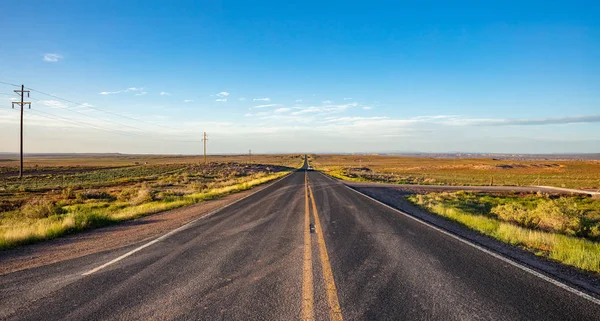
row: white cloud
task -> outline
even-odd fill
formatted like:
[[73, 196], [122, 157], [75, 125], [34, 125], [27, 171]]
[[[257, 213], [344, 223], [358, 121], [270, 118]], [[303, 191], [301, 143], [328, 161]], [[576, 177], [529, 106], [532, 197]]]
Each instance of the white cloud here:
[[43, 60], [47, 62], [57, 62], [62, 59], [64, 57], [58, 54], [52, 53], [47, 53], [43, 55]]
[[240, 101], [243, 101], [248, 100], [244, 97], [239, 98]]
[[54, 108], [68, 108], [68, 105], [62, 102], [54, 100], [41, 100], [40, 103], [42, 103], [44, 105]]
[[330, 100], [326, 100], [322, 101], [322, 104], [330, 104], [333, 102]]
[[282, 113], [287, 112], [291, 110], [291, 108], [279, 108], [275, 110], [274, 109], [274, 113]]
[[114, 91], [110, 92], [109, 91], [105, 91], [98, 93], [101, 95], [109, 95], [122, 93], [129, 92], [144, 92], [142, 88], [131, 87], [123, 90]]
[[354, 98], [343, 98], [343, 100], [351, 100]]
[[228, 92], [222, 91], [224, 92], [221, 92], [217, 94], [216, 95], [216, 96], [221, 97], [226, 97], [230, 95], [230, 93]]
[[262, 108], [275, 107], [284, 106], [280, 104], [266, 104], [264, 105], [253, 106], [252, 108]]
[[219, 102], [227, 102], [227, 99], [217, 99], [214, 101]]
[[192, 100], [186, 99], [188, 100], [184, 100], [184, 103], [189, 103], [194, 101]]
[[136, 94], [134, 95], [136, 96], [142, 96], [147, 94], [148, 93], [144, 91]]
[[171, 94], [167, 92], [163, 92], [165, 91], [159, 93], [161, 94], [159, 95], [164, 96], [171, 96]]
[[93, 105], [88, 103], [84, 103], [80, 105], [83, 107], [93, 107]]
[[296, 103], [302, 102], [304, 100], [300, 99], [295, 100]]
[[338, 105], [314, 106], [306, 107], [294, 107], [298, 111], [292, 112], [292, 115], [311, 114], [324, 114], [337, 113], [342, 112], [350, 108], [360, 106], [355, 102], [353, 103], [344, 104]]
[[364, 110], [370, 110], [374, 107], [368, 106], [367, 106], [360, 107]]
[[389, 119], [389, 117], [349, 117], [345, 116], [347, 117], [329, 117], [323, 122], [327, 123], [331, 123], [348, 122], [352, 122], [368, 120], [380, 120]]
[[267, 97], [268, 98], [254, 98], [253, 101], [267, 101], [267, 102], [271, 100], [271, 99]]

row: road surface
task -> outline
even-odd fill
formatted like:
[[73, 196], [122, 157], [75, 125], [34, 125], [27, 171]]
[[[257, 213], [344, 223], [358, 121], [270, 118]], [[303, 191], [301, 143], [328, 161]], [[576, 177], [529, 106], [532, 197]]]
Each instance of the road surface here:
[[0, 276], [0, 319], [33, 320], [177, 319], [210, 320], [477, 320], [600, 320], [600, 305], [592, 299], [559, 286], [368, 198], [317, 172], [300, 170], [230, 206], [160, 238], [105, 252]]

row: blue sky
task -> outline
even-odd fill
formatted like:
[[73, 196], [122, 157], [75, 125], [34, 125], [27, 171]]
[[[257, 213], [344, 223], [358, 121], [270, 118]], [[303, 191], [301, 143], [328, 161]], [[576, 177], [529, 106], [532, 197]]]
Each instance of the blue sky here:
[[[201, 150], [200, 133], [209, 132], [209, 151], [216, 153], [269, 152], [380, 152], [399, 151], [450, 152], [454, 151], [534, 153], [599, 152], [600, 142], [600, 6], [596, 1], [478, 1], [364, 2], [360, 3], [305, 1], [296, 3], [235, 1], [178, 1], [176, 5], [163, 1], [25, 1], [3, 3], [0, 39], [0, 81], [20, 84], [70, 101], [32, 92], [32, 110], [26, 110], [25, 152], [98, 152], [198, 154]], [[0, 152], [18, 151], [18, 112], [10, 108], [13, 86], [0, 83]]]

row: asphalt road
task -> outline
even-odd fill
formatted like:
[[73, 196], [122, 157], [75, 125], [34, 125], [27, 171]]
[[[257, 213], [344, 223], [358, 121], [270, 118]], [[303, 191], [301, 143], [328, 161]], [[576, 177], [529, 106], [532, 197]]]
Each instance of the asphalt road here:
[[199, 220], [158, 240], [150, 240], [119, 249], [0, 276], [0, 319], [26, 320], [182, 319], [197, 320], [295, 320], [299, 319], [334, 320], [480, 320], [600, 320], [600, 305], [384, 206], [317, 172], [301, 170], [214, 214]]

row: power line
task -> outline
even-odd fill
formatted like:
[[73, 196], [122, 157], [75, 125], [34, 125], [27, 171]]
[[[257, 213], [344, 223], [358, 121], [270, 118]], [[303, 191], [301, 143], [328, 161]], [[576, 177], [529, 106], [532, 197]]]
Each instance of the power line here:
[[[51, 117], [51, 119], [55, 119], [60, 120], [64, 122], [76, 125], [81, 128], [85, 128], [86, 127], [81, 125], [83, 124], [92, 128], [118, 134], [135, 137], [144, 137], [131, 133], [123, 132], [121, 131], [104, 128], [89, 123], [78, 121], [72, 120], [50, 113], [41, 111], [37, 110], [39, 111], [31, 111], [35, 114], [42, 117], [47, 118]], [[44, 114], [49, 116], [47, 116], [41, 115], [40, 113]]]
[[175, 140], [167, 139], [156, 137], [141, 135], [135, 133], [125, 132], [117, 130], [105, 128], [92, 124], [76, 120], [69, 119], [67, 118], [50, 113], [38, 110], [33, 112], [39, 116], [47, 118], [49, 117], [42, 115], [38, 114], [40, 113], [44, 114], [56, 119], [79, 126], [81, 128], [86, 128], [81, 124], [100, 130], [127, 136], [136, 137], [156, 139], [173, 142], [174, 141], [178, 142], [193, 143], [198, 143], [194, 140]]
[[[115, 125], [122, 126], [138, 130], [143, 132], [144, 130], [140, 128], [132, 126], [114, 122], [106, 120], [101, 120], [108, 123], [111, 123]], [[97, 119], [87, 114], [80, 112], [69, 107], [65, 107], [64, 109], [84, 116], [92, 118]], [[44, 102], [45, 101], [33, 98], [32, 99], [39, 102], [44, 103]]]
[[0, 83], [13, 86], [15, 87], [19, 87], [19, 85], [11, 83], [0, 81]]
[[[38, 116], [43, 116], [38, 114], [40, 112], [60, 120], [83, 127], [81, 124], [97, 129], [122, 135], [133, 136], [173, 142], [183, 142], [187, 143], [198, 142], [193, 140], [165, 139], [167, 138], [150, 136], [136, 133], [120, 131], [118, 130], [104, 128], [93, 124], [87, 123], [77, 120], [72, 120], [53, 114], [47, 112], [37, 111]], [[133, 120], [169, 129], [176, 130], [176, 129], [135, 118], [123, 115], [85, 104], [80, 103], [64, 98], [27, 87], [28, 91], [31, 91], [57, 99], [77, 105], [105, 113]], [[101, 121], [123, 127], [127, 127], [142, 132], [147, 132], [144, 129], [104, 119]], [[96, 120], [94, 117], [71, 108], [65, 105], [64, 109]], [[0, 83], [18, 87], [20, 86], [8, 82], [0, 81]], [[46, 104], [43, 100], [32, 98], [34, 100]], [[4, 95], [11, 95], [1, 93]]]
[[129, 119], [136, 121], [145, 123], [165, 128], [170, 129], [175, 129], [166, 126], [150, 122], [132, 117], [113, 112], [85, 104], [80, 103], [67, 99], [54, 95], [42, 92], [38, 90], [32, 88], [28, 88], [29, 90], [51, 97], [65, 101], [74, 104], [85, 107], [102, 112], [113, 115]]

